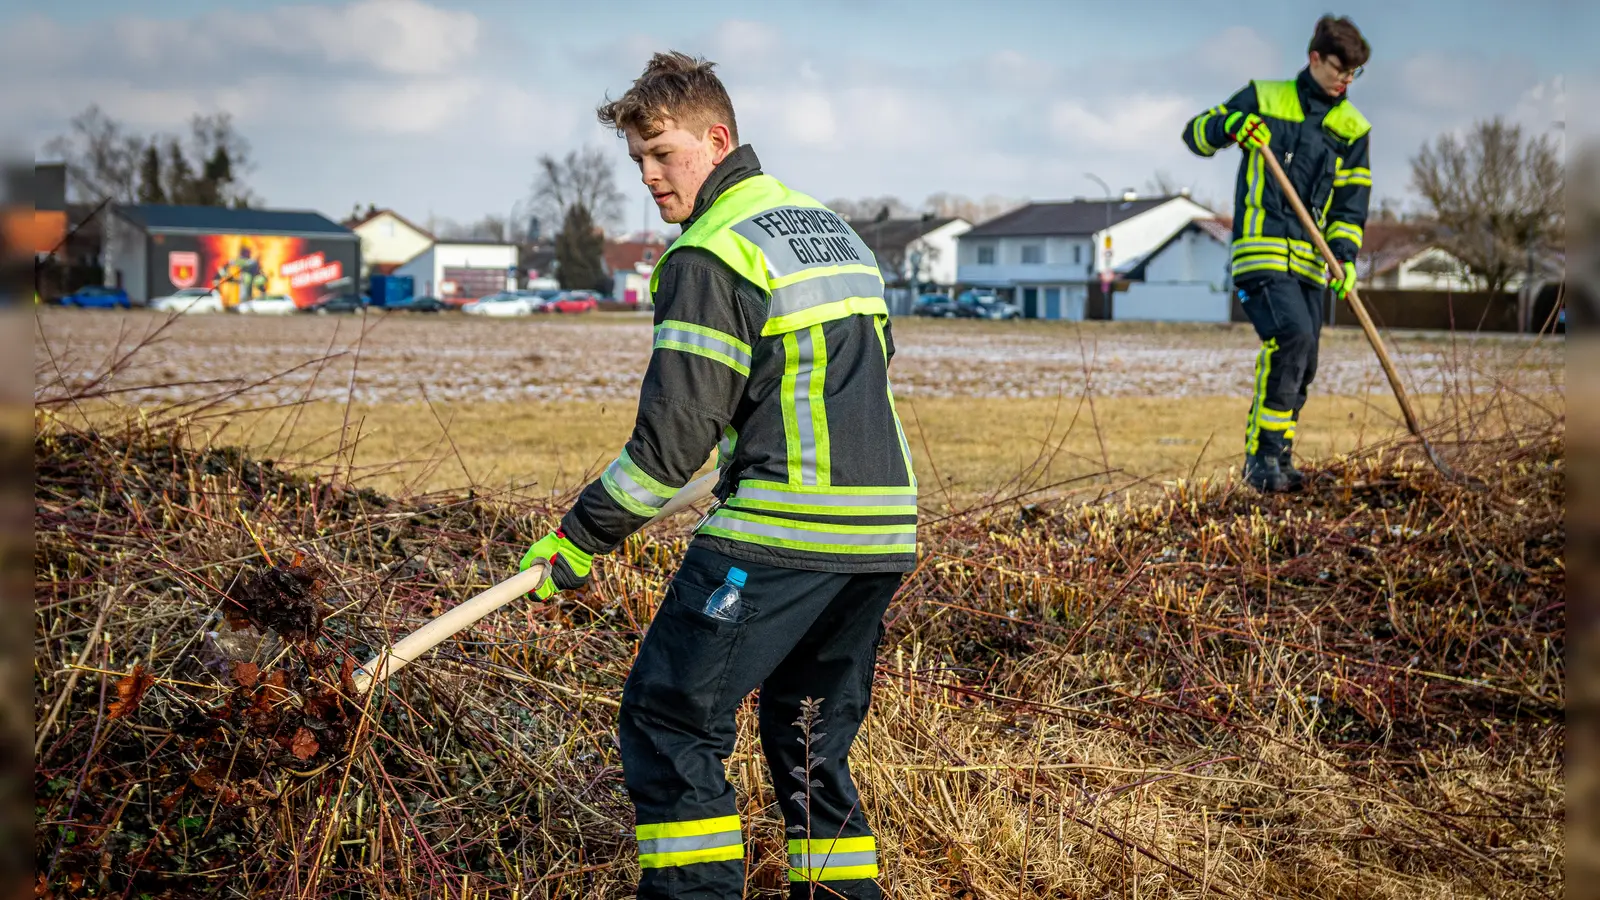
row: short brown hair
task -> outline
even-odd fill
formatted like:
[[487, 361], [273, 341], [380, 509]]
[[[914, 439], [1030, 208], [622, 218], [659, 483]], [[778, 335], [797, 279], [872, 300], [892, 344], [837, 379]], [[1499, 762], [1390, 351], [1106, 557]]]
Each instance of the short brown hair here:
[[1324, 57], [1336, 55], [1345, 69], [1353, 69], [1364, 65], [1370, 57], [1370, 46], [1354, 23], [1347, 17], [1335, 17], [1330, 14], [1322, 17], [1317, 23], [1314, 34], [1308, 46], [1308, 52], [1315, 52]]
[[727, 127], [734, 144], [738, 144], [737, 128], [732, 103], [721, 81], [714, 73], [715, 63], [677, 51], [653, 55], [641, 75], [619, 99], [607, 101], [596, 110], [600, 124], [615, 128], [619, 136], [630, 126], [645, 138], [652, 138], [664, 131], [667, 120], [697, 135], [703, 135], [712, 125], [720, 122]]

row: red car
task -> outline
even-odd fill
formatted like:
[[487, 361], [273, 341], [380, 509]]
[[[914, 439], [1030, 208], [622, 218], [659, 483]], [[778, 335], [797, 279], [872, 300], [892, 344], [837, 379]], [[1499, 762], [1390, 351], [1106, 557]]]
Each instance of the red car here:
[[565, 291], [558, 294], [539, 307], [539, 311], [546, 312], [571, 313], [582, 313], [591, 311], [597, 308], [599, 297], [593, 291]]

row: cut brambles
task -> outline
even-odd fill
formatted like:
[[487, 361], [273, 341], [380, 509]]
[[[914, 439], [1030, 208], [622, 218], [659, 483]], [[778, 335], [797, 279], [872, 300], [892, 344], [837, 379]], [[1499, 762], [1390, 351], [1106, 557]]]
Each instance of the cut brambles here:
[[[993, 506], [926, 525], [922, 563], [891, 610], [870, 717], [852, 758], [895, 897], [1128, 896], [1191, 896], [1536, 897], [1560, 890], [1563, 853], [1563, 445], [1559, 422], [1523, 426], [1455, 448], [1455, 460], [1493, 487], [1487, 494], [1457, 491], [1415, 458], [1384, 451], [1332, 463], [1309, 495], [1264, 501], [1230, 483], [1177, 483], [1143, 497], [1079, 506]], [[683, 524], [632, 539], [579, 596], [508, 605], [389, 680], [389, 691], [356, 697], [351, 666], [514, 570], [520, 551], [564, 504], [462, 494], [400, 499], [296, 476], [232, 452], [195, 448], [137, 428], [81, 433], [46, 424], [36, 436], [37, 703], [48, 710], [81, 656], [85, 668], [36, 760], [38, 869], [56, 895], [191, 892], [437, 895], [462, 891], [554, 897], [623, 895], [636, 872], [613, 738], [615, 704], [640, 634], [685, 546]], [[254, 645], [251, 659], [209, 660], [199, 636], [264, 550], [281, 566], [321, 567], [321, 631], [307, 609], [278, 621], [305, 634]], [[753, 896], [785, 890], [784, 834], [747, 712], [729, 769], [749, 823]], [[83, 648], [105, 603], [107, 641]]]

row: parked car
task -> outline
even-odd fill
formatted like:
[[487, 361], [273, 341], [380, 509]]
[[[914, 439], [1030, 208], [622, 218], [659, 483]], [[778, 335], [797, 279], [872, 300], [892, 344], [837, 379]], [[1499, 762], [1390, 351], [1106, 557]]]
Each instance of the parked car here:
[[361, 295], [350, 293], [340, 293], [322, 296], [305, 308], [307, 312], [319, 314], [333, 314], [361, 312], [368, 303], [368, 299]]
[[591, 311], [597, 308], [599, 303], [599, 296], [593, 291], [565, 291], [546, 301], [543, 305], [539, 307], [539, 311], [562, 313], [582, 313]]
[[956, 306], [949, 296], [937, 294], [924, 294], [918, 298], [913, 310], [914, 314], [918, 316], [948, 318], [956, 315]]
[[499, 317], [510, 317], [528, 315], [534, 311], [536, 298], [522, 293], [507, 291], [485, 296], [461, 306], [465, 314]]
[[234, 311], [241, 314], [256, 315], [289, 315], [298, 313], [302, 310], [290, 297], [283, 295], [266, 295], [261, 297], [241, 302], [234, 307]]
[[215, 313], [224, 311], [224, 305], [221, 296], [215, 289], [203, 288], [188, 288], [177, 291], [171, 295], [152, 299], [149, 304], [152, 309], [165, 312], [192, 313]]
[[431, 296], [411, 296], [401, 300], [391, 302], [382, 308], [394, 311], [433, 313], [456, 308], [437, 297]]
[[1020, 319], [1022, 310], [1015, 305], [1001, 300], [993, 294], [973, 292], [969, 291], [959, 296], [955, 302], [955, 313], [958, 317], [1003, 320]]
[[121, 288], [90, 285], [80, 288], [72, 294], [62, 297], [60, 305], [84, 308], [132, 308], [127, 292]]

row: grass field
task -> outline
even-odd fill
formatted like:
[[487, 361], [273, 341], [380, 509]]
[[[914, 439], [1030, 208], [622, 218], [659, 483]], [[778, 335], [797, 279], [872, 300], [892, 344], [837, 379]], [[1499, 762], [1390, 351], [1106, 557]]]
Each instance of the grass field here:
[[[341, 469], [385, 490], [520, 485], [562, 494], [609, 462], [631, 430], [638, 383], [649, 352], [649, 319], [626, 315], [488, 321], [461, 316], [309, 317], [258, 320], [240, 316], [191, 317], [169, 322], [165, 316], [48, 310], [40, 319], [35, 353], [42, 384], [58, 376], [82, 384], [119, 352], [140, 348], [104, 387], [113, 393], [86, 408], [101, 413], [109, 402], [155, 409], [251, 384], [249, 392], [195, 413], [195, 428], [266, 455]], [[1035, 490], [1109, 471], [1075, 485], [1214, 474], [1239, 465], [1256, 342], [1248, 326], [944, 321], [896, 320], [895, 387], [913, 444], [926, 504], [959, 503], [997, 491]], [[1488, 336], [1472, 338], [1408, 334], [1393, 338], [1396, 357], [1426, 418], [1505, 382], [1539, 405], [1560, 407], [1564, 375], [1559, 342]], [[1325, 334], [1318, 375], [1300, 430], [1300, 455], [1314, 461], [1403, 435], [1397, 408], [1364, 336], [1348, 328]]]

